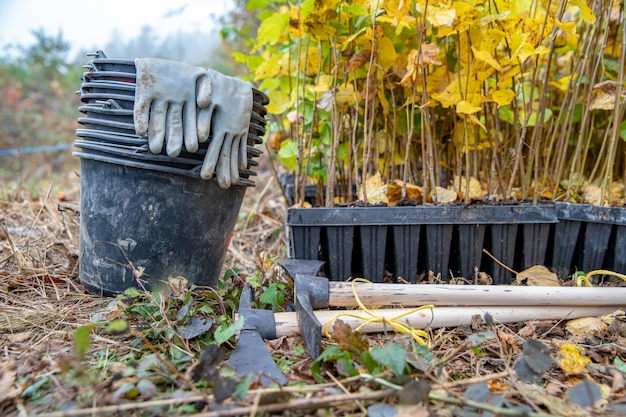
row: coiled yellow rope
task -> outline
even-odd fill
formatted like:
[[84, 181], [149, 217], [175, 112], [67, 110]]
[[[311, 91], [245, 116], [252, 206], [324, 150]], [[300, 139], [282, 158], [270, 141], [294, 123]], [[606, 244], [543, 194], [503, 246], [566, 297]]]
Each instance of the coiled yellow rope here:
[[404, 322], [400, 321], [400, 319], [424, 309], [433, 309], [435, 305], [426, 305], [415, 308], [393, 317], [387, 318], [376, 315], [363, 304], [360, 299], [355, 286], [355, 282], [372, 283], [364, 278], [356, 278], [352, 280], [352, 290], [356, 301], [360, 309], [366, 313], [371, 318], [367, 318], [351, 313], [345, 312], [337, 314], [326, 323], [324, 327], [324, 332], [327, 338], [333, 339], [328, 331], [330, 324], [337, 319], [343, 317], [351, 317], [365, 321], [354, 329], [355, 331], [359, 331], [365, 326], [371, 323], [382, 323], [391, 327], [397, 332], [410, 335], [416, 342], [422, 345], [426, 345], [429, 340], [429, 334], [423, 330], [414, 328]]
[[612, 271], [606, 270], [594, 270], [585, 274], [584, 272], [578, 272], [575, 277], [576, 286], [581, 287], [583, 283], [588, 287], [593, 287], [589, 279], [592, 275], [607, 275], [614, 276], [626, 281], [626, 275]]

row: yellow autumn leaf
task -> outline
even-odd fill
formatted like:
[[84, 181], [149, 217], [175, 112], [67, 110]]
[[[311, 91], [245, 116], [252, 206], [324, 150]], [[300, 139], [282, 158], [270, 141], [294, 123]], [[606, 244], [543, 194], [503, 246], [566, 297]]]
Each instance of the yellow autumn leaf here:
[[576, 45], [578, 41], [578, 35], [576, 32], [576, 22], [563, 22], [558, 19], [555, 19], [556, 26], [566, 35], [567, 42], [573, 45]]
[[414, 20], [411, 16], [406, 16], [400, 20], [394, 18], [387, 15], [381, 15], [376, 18], [377, 21], [381, 23], [388, 23], [396, 27], [395, 34], [396, 36], [400, 34], [404, 28], [411, 29], [414, 25]]
[[617, 102], [617, 93], [619, 85], [617, 82], [611, 81], [606, 81], [594, 85], [592, 91], [590, 101], [590, 110], [594, 110], [598, 109], [605, 110], [613, 110]]
[[560, 348], [560, 356], [558, 360], [558, 365], [565, 374], [578, 374], [587, 372], [586, 365], [592, 363], [591, 359], [585, 355], [585, 349], [578, 345], [571, 343], [564, 343]]
[[[347, 38], [342, 42], [342, 46], [341, 50], [344, 51], [349, 47], [351, 46], [354, 41], [365, 33], [367, 32], [368, 27], [364, 27], [359, 30]], [[371, 36], [369, 39], [371, 45]]]
[[546, 34], [545, 27], [552, 27], [552, 20], [549, 18], [547, 22], [544, 18], [539, 19], [535, 18], [527, 18], [522, 20], [522, 32], [528, 35], [527, 40], [526, 40], [530, 45], [534, 47], [538, 46], [542, 42], [542, 32], [544, 37]]
[[279, 63], [281, 56], [277, 54], [263, 54], [264, 61], [255, 69], [253, 81], [257, 81], [275, 77], [279, 73], [280, 69]]
[[304, 19], [303, 25], [306, 33], [318, 40], [330, 40], [335, 36], [336, 30], [334, 26], [328, 23], [337, 18], [337, 12], [333, 9], [315, 9], [308, 14]]
[[421, 55], [418, 62], [421, 66], [429, 65], [431, 64], [436, 65], [440, 65], [441, 61], [439, 60], [438, 56], [440, 52], [440, 47], [435, 43], [428, 42], [424, 42], [421, 46]]
[[494, 52], [498, 46], [501, 42], [505, 35], [505, 32], [497, 29], [488, 29], [481, 39], [480, 50], [485, 51]]
[[281, 114], [285, 112], [292, 106], [293, 102], [288, 94], [280, 90], [275, 90], [267, 94], [271, 102], [266, 106], [267, 111], [272, 114]]
[[481, 198], [484, 193], [480, 184], [479, 180], [472, 176], [470, 176], [468, 184], [466, 176], [461, 176], [455, 175], [453, 184], [452, 189], [458, 193], [465, 195], [467, 191], [469, 199], [474, 199]]
[[487, 130], [485, 126], [474, 114], [470, 114], [465, 116], [470, 122], [480, 127], [481, 127], [482, 130], [486, 132]]
[[327, 9], [331, 9], [335, 8], [337, 4], [340, 0], [316, 0], [315, 2], [315, 6], [316, 8]]
[[478, 9], [474, 6], [464, 1], [455, 1], [451, 6], [456, 10], [457, 18], [454, 25], [454, 29], [459, 32], [463, 32], [468, 29], [472, 24], [474, 20], [478, 15]]
[[356, 103], [357, 99], [357, 94], [354, 90], [353, 84], [348, 84], [338, 88], [335, 94], [335, 99], [338, 107], [347, 107], [352, 106]]
[[557, 275], [544, 266], [542, 265], [534, 265], [516, 274], [516, 285], [539, 286], [559, 286], [559, 281]]
[[518, 65], [513, 65], [501, 75], [498, 80], [497, 85], [500, 88], [505, 87], [511, 85], [511, 80], [517, 77], [521, 72], [521, 67]]
[[382, 3], [384, 9], [386, 13], [392, 20], [392, 25], [396, 26], [408, 15], [410, 8], [410, 2], [403, 0], [384, 0]]
[[444, 9], [437, 5], [433, 5], [427, 9], [426, 18], [429, 23], [435, 27], [439, 27], [443, 26], [450, 27], [452, 26], [457, 15], [456, 9], [452, 8]]
[[563, 93], [567, 91], [572, 75], [567, 75], [554, 80], [554, 79], [549, 82], [549, 85], [554, 87], [556, 88]]
[[299, 64], [300, 66], [300, 70], [307, 76], [311, 77], [317, 75], [319, 68], [321, 58], [318, 49], [310, 46], [307, 50], [302, 52], [300, 56], [300, 60]]
[[488, 52], [483, 50], [479, 50], [472, 46], [471, 48], [475, 58], [481, 61], [485, 62], [497, 70], [502, 72], [502, 68], [501, 66], [492, 54]]
[[403, 77], [398, 84], [403, 86], [407, 86], [410, 80], [414, 80], [417, 74], [417, 64], [418, 50], [413, 49], [408, 53], [407, 61], [406, 72]]
[[480, 19], [480, 23], [483, 25], [487, 25], [495, 21], [497, 21], [502, 20], [506, 18], [511, 14], [511, 10], [506, 10], [500, 13], [485, 16]]
[[388, 37], [384, 37], [379, 40], [378, 46], [378, 61], [385, 71], [391, 67], [394, 64], [398, 57], [393, 43]]
[[583, 19], [586, 23], [593, 24], [596, 22], [596, 17], [592, 11], [587, 4], [586, 0], [568, 0], [568, 6], [575, 6], [579, 8]]
[[451, 203], [457, 200], [458, 196], [456, 192], [436, 185], [434, 192], [432, 193], [431, 197], [434, 202], [442, 204]]
[[317, 82], [314, 86], [309, 86], [309, 90], [320, 93], [325, 93], [331, 89], [334, 81], [334, 77], [332, 75], [324, 74], [319, 76]]
[[456, 113], [470, 115], [479, 112], [481, 109], [481, 107], [472, 105], [472, 104], [465, 100], [462, 100], [456, 104]]
[[303, 35], [304, 31], [303, 23], [302, 18], [302, 12], [301, 8], [295, 5], [290, 4], [289, 21], [288, 26], [289, 34], [294, 37], [299, 38]]
[[383, 111], [383, 115], [387, 116], [389, 113], [390, 108], [390, 104], [383, 85], [379, 84], [377, 87], [377, 92], [376, 94], [379, 100], [380, 106], [381, 106]]
[[353, 4], [364, 6], [370, 14], [372, 14], [376, 12], [377, 9], [381, 7], [382, 3], [380, 0], [353, 0]]
[[444, 108], [447, 108], [458, 103], [463, 99], [459, 90], [459, 82], [451, 82], [442, 92], [438, 93], [434, 93], [430, 96], [436, 100], [440, 102]]
[[493, 92], [492, 96], [493, 100], [497, 103], [498, 107], [510, 104], [513, 99], [517, 96], [513, 90], [506, 88], [502, 88], [504, 89], [499, 89]]
[[518, 40], [523, 39], [520, 43], [516, 45], [515, 53], [511, 55], [513, 59], [518, 59], [522, 63], [528, 58], [534, 55], [540, 55], [548, 53], [549, 51], [545, 46], [541, 46], [534, 48], [531, 44], [526, 41], [527, 35], [524, 34], [522, 37], [512, 36]]
[[364, 186], [365, 186], [365, 191], [364, 193], [363, 185], [359, 187], [358, 196], [360, 200], [365, 200], [365, 194], [367, 194], [367, 198], [369, 203], [387, 202], [386, 189], [379, 172], [375, 173], [377, 174], [367, 176]]
[[511, 60], [514, 64], [519, 54], [526, 42], [528, 35], [523, 33], [516, 32], [510, 35], [510, 44], [511, 54], [510, 52]]

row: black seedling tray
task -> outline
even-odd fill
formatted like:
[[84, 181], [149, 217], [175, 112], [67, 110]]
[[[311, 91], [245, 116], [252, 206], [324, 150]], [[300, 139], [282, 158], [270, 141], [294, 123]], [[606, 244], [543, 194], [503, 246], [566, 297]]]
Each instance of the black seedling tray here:
[[304, 208], [289, 208], [286, 225], [290, 257], [298, 259], [317, 259], [326, 261], [326, 276], [333, 280], [342, 280], [360, 275], [376, 283], [382, 281], [385, 270], [414, 283], [419, 272], [432, 271], [448, 281], [452, 276], [473, 277], [474, 268], [490, 272], [497, 284], [510, 283], [512, 274], [483, 253], [485, 248], [499, 260], [514, 269], [526, 267], [545, 261], [550, 225], [557, 222], [554, 204], [531, 205], [527, 204], [505, 205], [378, 207]]
[[619, 207], [603, 207], [586, 204], [566, 203], [559, 202], [555, 204], [559, 222], [555, 227], [552, 248], [551, 264], [561, 277], [567, 276], [579, 270], [588, 272], [592, 270], [605, 268], [620, 273], [626, 273], [626, 209]]

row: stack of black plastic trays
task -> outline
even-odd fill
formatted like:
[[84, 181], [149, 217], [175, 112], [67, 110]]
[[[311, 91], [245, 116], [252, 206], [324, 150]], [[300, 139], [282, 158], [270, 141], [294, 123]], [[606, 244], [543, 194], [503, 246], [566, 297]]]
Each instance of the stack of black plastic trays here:
[[[160, 154], [154, 154], [149, 151], [147, 137], [139, 137], [135, 131], [133, 117], [136, 83], [136, 68], [133, 60], [109, 59], [102, 51], [98, 51], [84, 67], [88, 70], [83, 74], [81, 88], [79, 92], [82, 104], [78, 110], [86, 116], [78, 118], [78, 122], [85, 127], [75, 130], [78, 138], [74, 145], [82, 150], [74, 154], [84, 159], [89, 159], [199, 178], [202, 164], [211, 138], [200, 146], [198, 152], [190, 153], [183, 149], [178, 157], [170, 158], [164, 151]], [[261, 138], [265, 133], [266, 122], [265, 117], [267, 112], [264, 106], [269, 103], [268, 96], [253, 88], [253, 109], [251, 114], [247, 148], [248, 162], [246, 169], [241, 171], [238, 185], [255, 186], [250, 177], [256, 175], [252, 168], [258, 165], [256, 159], [262, 152], [254, 146], [263, 142]]]

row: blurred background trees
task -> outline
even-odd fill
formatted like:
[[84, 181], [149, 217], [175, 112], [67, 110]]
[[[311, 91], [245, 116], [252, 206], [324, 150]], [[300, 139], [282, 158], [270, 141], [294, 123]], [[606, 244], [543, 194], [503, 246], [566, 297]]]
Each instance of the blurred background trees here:
[[[0, 138], [0, 180], [5, 186], [12, 184], [32, 186], [43, 179], [47, 182], [58, 182], [60, 176], [72, 175], [78, 169], [79, 161], [71, 156], [75, 129], [79, 127], [76, 120], [80, 115], [77, 109], [80, 103], [76, 92], [80, 87], [84, 64], [90, 59], [82, 53], [75, 57], [71, 57], [71, 45], [64, 39], [62, 34], [52, 35], [40, 29], [33, 32], [36, 40], [32, 45], [13, 45], [0, 53]], [[212, 68], [227, 74], [234, 74], [246, 67], [237, 67], [231, 58], [233, 50], [243, 43], [241, 30], [235, 28], [233, 19], [245, 19], [245, 8], [241, 16], [227, 16], [218, 23], [226, 28], [222, 31], [223, 39], [211, 33], [183, 32], [167, 37], [159, 37], [158, 28], [145, 26], [136, 38], [125, 39], [121, 33], [115, 33], [109, 43], [99, 46], [110, 58], [131, 59], [137, 57], [157, 57], [175, 60]], [[27, 148], [54, 146], [65, 149], [30, 153]], [[11, 153], [16, 150], [23, 150], [18, 153]]]

